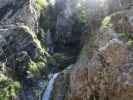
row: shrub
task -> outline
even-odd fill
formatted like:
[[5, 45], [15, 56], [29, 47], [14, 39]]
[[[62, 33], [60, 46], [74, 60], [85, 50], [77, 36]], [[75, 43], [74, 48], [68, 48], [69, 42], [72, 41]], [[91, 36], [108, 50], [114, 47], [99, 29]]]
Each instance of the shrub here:
[[21, 88], [21, 86], [19, 82], [15, 81], [14, 81], [6, 76], [2, 74], [0, 76], [0, 100], [10, 100], [16, 97], [18, 94]]
[[45, 65], [45, 63], [41, 61], [36, 62], [31, 60], [30, 61], [28, 64], [28, 71], [29, 75], [31, 78], [35, 77], [39, 77], [41, 74], [41, 72], [43, 68]]
[[45, 0], [36, 0], [36, 6], [39, 11], [43, 9], [46, 2]]
[[102, 27], [105, 28], [109, 26], [111, 26], [111, 16], [107, 16], [103, 19], [102, 23]]
[[29, 33], [29, 35], [30, 33], [33, 39], [33, 41], [37, 46], [40, 52], [40, 54], [44, 54], [44, 52], [47, 56], [48, 54], [41, 42], [38, 38], [36, 34], [37, 33], [35, 33], [27, 26], [23, 26], [21, 27], [25, 30], [24, 31]]

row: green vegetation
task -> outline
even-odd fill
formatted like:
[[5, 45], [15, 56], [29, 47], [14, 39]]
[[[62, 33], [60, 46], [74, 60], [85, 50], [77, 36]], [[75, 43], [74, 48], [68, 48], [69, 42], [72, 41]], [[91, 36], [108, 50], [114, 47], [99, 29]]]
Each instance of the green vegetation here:
[[28, 70], [27, 71], [29, 75], [29, 77], [33, 78], [34, 76], [34, 78], [37, 77], [41, 76], [41, 73], [43, 69], [46, 65], [44, 65], [48, 62], [47, 61], [44, 57], [43, 58], [44, 54], [48, 56], [49, 56], [46, 50], [46, 47], [45, 49], [43, 45], [42, 47], [42, 45], [41, 41], [40, 41], [35, 33], [27, 26], [23, 26], [23, 27], [26, 33], [27, 31], [30, 35], [31, 34], [33, 41], [37, 46], [38, 48], [38, 52], [40, 56], [33, 60], [30, 59], [30, 60], [27, 67], [28, 67]]
[[11, 73], [12, 74], [11, 72], [10, 75], [10, 77], [7, 75], [9, 75], [9, 74], [7, 70], [7, 68], [4, 63], [2, 64], [1, 62], [0, 67], [0, 100], [12, 100], [17, 96], [21, 89], [21, 84], [17, 81], [12, 80], [14, 79], [9, 78], [12, 77]]
[[40, 11], [44, 8], [46, 1], [44, 0], [36, 0], [36, 6], [39, 11]]
[[2, 74], [0, 76], [0, 100], [13, 100], [13, 98], [15, 98], [19, 92], [21, 88], [21, 86], [19, 82], [15, 81], [14, 81], [6, 76]]
[[131, 37], [130, 37], [129, 33], [125, 32], [126, 33], [119, 33], [121, 36], [122, 37], [128, 38], [126, 39], [128, 40], [127, 43], [129, 46], [133, 46], [133, 38]]
[[111, 22], [111, 16], [107, 16], [103, 19], [102, 24], [102, 28], [105, 28], [112, 25]]
[[121, 37], [125, 37], [128, 38], [129, 37], [127, 32], [122, 32], [124, 33], [118, 33]]
[[[36, 81], [36, 80], [41, 77], [42, 73], [45, 69], [45, 68], [47, 61], [44, 56], [48, 55], [45, 48], [43, 47], [41, 43], [37, 37], [37, 35], [27, 26], [21, 26], [20, 29], [22, 29], [21, 32], [22, 30], [21, 34], [30, 34], [30, 36], [29, 36], [32, 40], [32, 41], [37, 48], [37, 57], [34, 59], [30, 59], [29, 55], [28, 55], [27, 51], [23, 51], [22, 55], [19, 56], [19, 55], [15, 57], [14, 61], [15, 65], [13, 67], [9, 66], [6, 66], [4, 62], [4, 64], [0, 64], [0, 96], [0, 100], [15, 100], [15, 99], [19, 94], [24, 87], [22, 86], [25, 85], [25, 86], [28, 84], [23, 83], [23, 79], [29, 78]], [[27, 63], [26, 61], [24, 65], [23, 64], [22, 60], [26, 57], [25, 56], [27, 57]], [[20, 75], [27, 72], [28, 74], [29, 75], [25, 74], [22, 76]]]
[[[74, 16], [74, 19], [77, 19], [78, 23], [80, 27], [84, 24], [88, 24], [89, 21], [91, 16], [91, 11], [89, 7], [88, 9], [88, 4], [87, 6], [85, 2], [84, 4], [80, 4], [82, 5], [78, 7], [77, 8], [76, 16]], [[77, 16], [77, 18], [75, 17]]]
[[69, 57], [63, 53], [56, 53], [48, 57], [48, 63], [47, 61], [48, 66], [48, 70], [47, 68], [48, 73], [52, 71], [52, 69], [55, 69], [56, 65], [60, 71], [61, 70], [65, 69], [68, 65], [68, 60], [69, 62], [72, 58], [73, 57]]
[[[49, 30], [51, 31], [55, 30], [56, 26], [56, 22], [57, 14], [59, 14], [59, 11], [56, 11], [55, 8], [50, 5], [48, 5], [47, 9], [43, 11], [44, 12], [40, 14], [42, 14], [40, 17], [39, 21], [40, 25], [43, 29], [46, 34]], [[50, 10], [50, 14], [49, 12]], [[48, 11], [48, 9], [49, 9], [49, 10]]]
[[45, 63], [40, 61], [36, 62], [31, 60], [30, 61], [28, 64], [28, 72], [30, 77], [39, 77], [43, 68], [44, 68], [45, 64]]
[[26, 33], [27, 31], [30, 35], [31, 33], [31, 35], [33, 39], [33, 41], [37, 46], [41, 54], [44, 54], [44, 52], [47, 56], [48, 54], [45, 48], [44, 49], [41, 43], [38, 39], [36, 34], [27, 26], [22, 26], [22, 29], [23, 27]]
[[129, 47], [130, 46], [133, 46], [133, 40], [131, 38], [128, 42]]
[[84, 8], [80, 8], [82, 9], [79, 9], [78, 17], [80, 17], [78, 19], [80, 23], [87, 23], [89, 19], [89, 16], [87, 10]]

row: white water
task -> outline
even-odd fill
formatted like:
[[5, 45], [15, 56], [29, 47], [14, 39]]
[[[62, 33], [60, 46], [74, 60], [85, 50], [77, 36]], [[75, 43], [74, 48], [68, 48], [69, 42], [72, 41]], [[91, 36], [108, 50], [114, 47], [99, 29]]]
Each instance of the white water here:
[[49, 100], [52, 92], [55, 79], [58, 77], [59, 73], [56, 73], [56, 75], [55, 73], [49, 82], [47, 87], [42, 97], [42, 100]]

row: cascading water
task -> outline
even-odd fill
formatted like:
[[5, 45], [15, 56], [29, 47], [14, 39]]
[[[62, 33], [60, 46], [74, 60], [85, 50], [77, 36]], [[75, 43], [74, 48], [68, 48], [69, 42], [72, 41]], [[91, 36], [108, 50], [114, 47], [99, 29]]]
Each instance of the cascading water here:
[[55, 73], [49, 82], [47, 87], [42, 97], [42, 100], [50, 100], [50, 97], [52, 92], [55, 79], [58, 77], [59, 73], [56, 73], [56, 75]]

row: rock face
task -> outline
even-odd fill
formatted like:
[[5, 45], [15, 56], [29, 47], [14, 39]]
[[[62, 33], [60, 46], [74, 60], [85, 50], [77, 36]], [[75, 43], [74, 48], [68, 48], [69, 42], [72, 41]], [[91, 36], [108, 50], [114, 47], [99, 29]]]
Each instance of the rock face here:
[[0, 3], [1, 3], [0, 8], [0, 23], [4, 25], [8, 25], [15, 24], [15, 25], [20, 24], [18, 25], [22, 24], [23, 26], [23, 24], [28, 26], [33, 29], [37, 28], [37, 22], [38, 24], [37, 20], [38, 16], [37, 13], [38, 15], [37, 10], [36, 12], [34, 5], [35, 7], [35, 0], [22, 0], [24, 1], [20, 0], [22, 1], [18, 0], [1, 0]]
[[[130, 30], [132, 26], [128, 21], [130, 19], [131, 15], [125, 14], [122, 13], [128, 13], [132, 14], [129, 12], [133, 10], [131, 9], [129, 10], [123, 11], [119, 13], [116, 13], [112, 18], [111, 16], [112, 25], [107, 26], [106, 29], [100, 29], [100, 31], [97, 35], [95, 39], [96, 39], [96, 45], [97, 49], [90, 60], [89, 60], [87, 56], [80, 60], [75, 66], [73, 70], [70, 74], [70, 91], [71, 91], [69, 100], [89, 100], [93, 99], [100, 100], [128, 100], [132, 100], [133, 96], [132, 92], [132, 75], [129, 70], [132, 70], [132, 61], [133, 55], [131, 58], [132, 53], [131, 53], [130, 49], [127, 48], [125, 43], [123, 43], [128, 41], [128, 39], [125, 40], [127, 41], [122, 42], [123, 40], [119, 34], [119, 33], [126, 32], [128, 37], [131, 38], [130, 34], [132, 34], [131, 30]], [[123, 16], [126, 16], [127, 21], [126, 19], [125, 23], [129, 23], [124, 25], [124, 21], [122, 21], [122, 19], [126, 17]], [[118, 23], [117, 24], [115, 19], [116, 18]], [[84, 63], [81, 61], [85, 61]], [[117, 16], [121, 15], [120, 16], [120, 17]], [[119, 24], [120, 20], [121, 24], [120, 23]], [[87, 52], [87, 51], [88, 50], [84, 51]]]
[[[38, 27], [38, 22], [39, 12], [36, 7], [36, 1], [34, 0], [0, 0], [0, 64], [5, 64], [4, 71], [0, 69], [0, 73], [8, 77], [12, 80], [20, 82], [21, 90], [19, 94], [17, 94], [18, 98], [17, 100], [34, 100], [38, 98], [39, 94], [37, 94], [33, 91], [38, 91], [37, 88], [39, 88], [37, 83], [39, 79], [43, 77], [45, 73], [44, 72], [46, 64], [46, 56], [47, 54], [44, 48], [42, 47], [41, 42], [37, 37]], [[15, 94], [12, 93], [7, 96], [9, 100], [11, 97], [15, 100]], [[5, 95], [2, 99], [7, 100]], [[2, 93], [0, 90], [0, 95], [2, 95]], [[4, 85], [3, 87], [0, 88], [4, 88]], [[4, 92], [9, 92], [7, 91], [6, 91]]]
[[[59, 54], [65, 56], [63, 57], [56, 62], [59, 63], [55, 66], [59, 67], [58, 66], [62, 69], [66, 68], [68, 65], [74, 63], [80, 50], [81, 46], [80, 42], [81, 32], [78, 31], [75, 31], [77, 28], [74, 28], [75, 21], [73, 19], [74, 14], [73, 9], [75, 7], [72, 1], [70, 0], [55, 0], [55, 5], [49, 6], [47, 7], [46, 11], [43, 12], [40, 19], [40, 23], [43, 30], [47, 33], [47, 32], [51, 34], [52, 44], [52, 48], [51, 46], [47, 46], [53, 49], [51, 50], [54, 52], [53, 57], [55, 53], [56, 54]], [[48, 40], [47, 37], [46, 40]], [[60, 66], [64, 65], [63, 66], [63, 67]], [[72, 47], [74, 46], [75, 48]], [[78, 30], [80, 30], [79, 28]], [[73, 32], [74, 30], [75, 32]], [[78, 43], [80, 44], [77, 44]]]
[[[65, 95], [63, 99], [56, 98], [52, 99], [53, 100], [132, 100], [133, 96], [133, 92], [132, 81], [133, 79], [132, 74], [133, 56], [132, 48], [132, 44], [129, 43], [132, 41], [132, 21], [129, 19], [132, 19], [132, 6], [128, 6], [132, 3], [129, 1], [119, 1], [123, 3], [121, 11], [117, 11], [121, 9], [116, 9], [115, 10], [110, 12], [114, 12], [116, 13], [112, 13], [102, 21], [101, 22], [101, 27], [99, 27], [92, 33], [94, 34], [87, 33], [89, 34], [82, 34], [85, 40], [86, 39], [87, 39], [80, 53], [76, 63], [72, 65], [70, 70], [69, 70], [67, 74], [64, 71], [63, 75], [64, 74], [61, 79], [62, 80], [57, 80], [57, 82], [55, 86], [55, 91], [57, 92], [54, 92], [55, 98], [58, 94], [59, 95]], [[66, 79], [68, 80], [67, 87], [63, 92], [58, 91], [57, 87], [65, 86], [61, 84]], [[70, 77], [64, 78], [67, 75]], [[62, 93], [65, 91], [65, 93], [63, 94]]]
[[[77, 65], [71, 73], [70, 78], [70, 89], [71, 93], [70, 100], [87, 100], [93, 98], [93, 97], [97, 99], [95, 100], [110, 98], [108, 99], [114, 100], [118, 100], [118, 97], [120, 97], [124, 95], [120, 93], [116, 90], [117, 88], [121, 90], [124, 86], [125, 84], [126, 83], [122, 82], [122, 74], [125, 72], [122, 72], [118, 69], [123, 69], [121, 66], [126, 63], [127, 63], [128, 59], [127, 54], [128, 56], [128, 51], [124, 44], [119, 42], [120, 41], [111, 40], [106, 46], [101, 48], [99, 52], [95, 55], [94, 56], [90, 61], [88, 60], [83, 64]], [[131, 81], [126, 77], [125, 81]], [[115, 92], [118, 92], [119, 94], [115, 94]], [[116, 99], [113, 99], [113, 95], [114, 97]], [[83, 62], [79, 62], [77, 63], [81, 63]], [[120, 88], [119, 86], [120, 84]], [[114, 89], [115, 87], [115, 91]], [[123, 96], [125, 97], [127, 96]]]
[[[53, 83], [48, 87], [52, 87], [50, 90], [48, 99], [53, 100], [132, 100], [133, 98], [133, 52], [133, 4], [132, 0], [108, 0], [104, 2], [102, 6], [99, 5], [100, 1], [94, 0], [55, 0], [55, 4], [47, 5], [47, 8], [41, 12], [36, 6], [42, 4], [36, 4], [42, 0], [0, 0], [0, 100], [12, 100], [39, 100], [42, 90], [46, 86], [47, 82], [43, 82], [40, 80], [47, 80], [47, 73], [51, 72], [59, 72], [59, 75], [56, 76], [51, 83]], [[45, 42], [48, 48], [50, 56], [45, 48]], [[49, 69], [52, 65], [53, 69]], [[21, 90], [16, 92], [18, 88]], [[45, 33], [48, 33], [47, 37]], [[9, 83], [4, 85], [3, 83]], [[85, 12], [81, 11], [88, 10]], [[19, 84], [14, 83], [18, 82]], [[37, 84], [40, 82], [41, 84]]]
[[[99, 21], [103, 15], [102, 13], [102, 9], [99, 9], [100, 7], [97, 2], [97, 0], [90, 1], [92, 0], [87, 1], [77, 0], [79, 1], [73, 0], [74, 1], [68, 0], [55, 0], [55, 4], [53, 5], [48, 6], [46, 10], [42, 13], [40, 20], [40, 25], [44, 31], [50, 33], [51, 35], [52, 43], [52, 47], [51, 45], [47, 47], [50, 47], [54, 53], [56, 53], [66, 56], [63, 58], [56, 62], [60, 62], [55, 66], [59, 66], [59, 69], [62, 65], [65, 66], [61, 69], [64, 69], [71, 64], [75, 63], [76, 60], [81, 49], [83, 45], [84, 44], [80, 41], [85, 41], [82, 39], [82, 34], [83, 32], [87, 32], [93, 30], [100, 24]], [[81, 9], [86, 9], [86, 15], [84, 15], [84, 12], [80, 12]], [[96, 23], [96, 24], [95, 27], [90, 27], [88, 29], [88, 26], [90, 26], [94, 23]], [[85, 21], [84, 18], [87, 14], [88, 17], [86, 19]], [[92, 20], [90, 19], [94, 19], [94, 16], [96, 20]], [[80, 7], [79, 3], [81, 3], [82, 4]], [[89, 22], [89, 24], [90, 25], [84, 23], [86, 23]], [[94, 8], [93, 10], [92, 12], [92, 8]], [[49, 35], [46, 36], [49, 37]], [[46, 41], [48, 40], [47, 38]], [[99, 22], [97, 23], [95, 22]], [[82, 3], [83, 1], [83, 4]], [[83, 8], [82, 7], [83, 5]]]
[[[22, 71], [22, 73], [19, 74], [24, 74], [24, 73], [26, 74], [26, 69], [27, 69], [26, 67], [30, 61], [31, 58], [31, 60], [35, 60], [40, 59], [43, 54], [43, 52], [39, 40], [37, 40], [37, 38], [35, 34], [26, 27], [24, 26], [15, 26], [13, 27], [2, 29], [0, 31], [1, 38], [4, 40], [1, 40], [1, 54], [0, 59], [1, 57], [1, 62], [6, 62], [6, 65], [11, 68], [16, 69], [18, 69], [18, 71]], [[25, 72], [23, 72], [24, 70]]]

